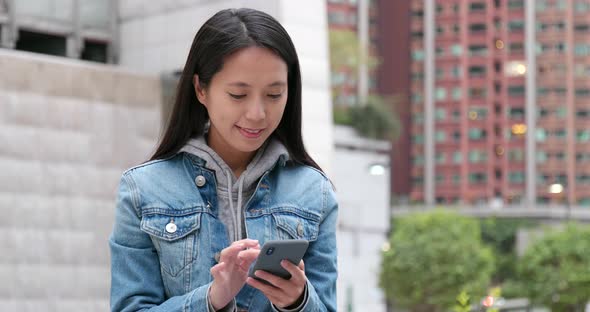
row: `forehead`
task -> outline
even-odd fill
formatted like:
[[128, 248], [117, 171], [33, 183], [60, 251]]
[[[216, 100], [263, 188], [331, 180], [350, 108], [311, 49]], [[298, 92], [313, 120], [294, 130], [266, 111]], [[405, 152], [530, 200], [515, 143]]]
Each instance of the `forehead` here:
[[267, 48], [253, 46], [238, 50], [225, 58], [222, 69], [213, 77], [213, 82], [228, 84], [244, 83], [252, 86], [272, 84], [278, 81], [287, 82], [287, 65], [280, 56]]

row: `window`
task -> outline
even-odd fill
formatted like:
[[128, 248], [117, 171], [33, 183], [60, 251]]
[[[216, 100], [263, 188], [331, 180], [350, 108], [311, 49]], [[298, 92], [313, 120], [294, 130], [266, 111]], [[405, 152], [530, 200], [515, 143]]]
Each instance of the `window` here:
[[590, 110], [580, 109], [576, 111], [576, 117], [580, 119], [585, 119], [589, 117], [590, 115]]
[[515, 184], [520, 184], [524, 183], [525, 177], [524, 172], [520, 171], [516, 171], [514, 172], [510, 172], [508, 176], [508, 179], [510, 183]]
[[486, 72], [486, 70], [485, 66], [470, 66], [469, 69], [469, 76], [472, 77], [481, 77], [485, 76]]
[[577, 56], [585, 56], [590, 55], [590, 44], [580, 43], [576, 43], [574, 47], [574, 54]]
[[413, 114], [413, 122], [416, 124], [423, 124], [424, 120], [424, 114], [420, 112]]
[[521, 85], [519, 86], [509, 86], [508, 89], [508, 95], [512, 97], [519, 97], [524, 96], [525, 92], [525, 87]]
[[425, 55], [423, 50], [416, 50], [412, 51], [412, 59], [415, 61], [421, 61], [423, 60]]
[[468, 135], [469, 139], [474, 140], [486, 139], [486, 131], [482, 129], [476, 128], [471, 128], [470, 130], [469, 128]]
[[510, 119], [520, 119], [524, 118], [525, 110], [524, 108], [519, 108], [513, 107], [508, 110], [508, 115]]
[[452, 76], [455, 78], [460, 78], [462, 76], [461, 73], [461, 67], [457, 65], [458, 66], [453, 66], [451, 70]]
[[590, 29], [590, 25], [588, 24], [577, 24], [574, 26], [574, 30], [577, 32], [588, 32]]
[[581, 13], [585, 12], [590, 11], [590, 3], [587, 2], [583, 0], [577, 0], [575, 3], [574, 9], [576, 13]]
[[455, 100], [460, 100], [462, 96], [462, 92], [460, 87], [453, 87], [452, 92], [452, 99]]
[[580, 88], [575, 90], [575, 96], [578, 97], [590, 97], [590, 89], [584, 88]]
[[412, 142], [415, 144], [423, 144], [424, 142], [424, 135], [420, 134], [414, 134], [412, 138]]
[[520, 42], [515, 42], [517, 43], [510, 43], [509, 46], [509, 51], [512, 53], [520, 53], [524, 52], [524, 44]]
[[524, 151], [521, 149], [510, 149], [508, 152], [507, 157], [509, 161], [511, 161], [520, 162], [524, 160]]
[[508, 8], [512, 10], [519, 9], [525, 8], [524, 7], [524, 0], [509, 0], [508, 3]]
[[508, 27], [509, 31], [514, 32], [520, 32], [524, 31], [524, 21], [522, 20], [513, 20], [508, 23]]
[[445, 142], [446, 140], [446, 132], [444, 131], [439, 130], [435, 132], [435, 141], [438, 142]]
[[537, 143], [538, 142], [542, 142], [546, 141], [547, 137], [547, 130], [542, 128], [537, 128], [536, 131], [535, 135]]
[[453, 174], [452, 179], [453, 184], [455, 185], [459, 185], [461, 180], [460, 175], [458, 174]]
[[458, 44], [453, 44], [450, 49], [453, 56], [460, 56], [462, 53], [462, 46]]
[[565, 139], [567, 135], [567, 131], [564, 129], [558, 129], [554, 132], [554, 136], [559, 139]]
[[436, 180], [436, 184], [444, 184], [445, 180], [445, 176], [440, 174], [437, 174], [435, 178]]
[[555, 47], [556, 51], [561, 52], [561, 53], [566, 51], [566, 44], [562, 42], [560, 42], [555, 45]]
[[421, 103], [423, 102], [423, 98], [421, 93], [413, 93], [412, 96], [412, 102], [415, 103]]
[[442, 87], [437, 87], [435, 91], [435, 100], [438, 101], [442, 101], [446, 100], [446, 95], [447, 97], [446, 90], [446, 89]]
[[444, 70], [441, 68], [436, 68], [435, 73], [436, 80], [437, 79], [443, 79], [444, 77]]
[[471, 24], [469, 28], [471, 33], [484, 33], [486, 30], [486, 24], [481, 23], [477, 23], [475, 24]]
[[590, 162], [590, 153], [587, 153], [580, 152], [576, 153], [576, 162]]
[[580, 184], [590, 184], [590, 175], [586, 174], [579, 174], [577, 175], [576, 176], [576, 182]]
[[461, 138], [461, 133], [458, 131], [453, 131], [453, 140], [457, 143], [459, 143]]
[[567, 108], [562, 106], [561, 106], [557, 108], [556, 107], [555, 113], [558, 118], [566, 118], [567, 112]]
[[459, 151], [455, 151], [453, 154], [453, 162], [454, 164], [458, 164], [462, 163], [462, 153]]
[[548, 156], [546, 152], [544, 151], [537, 151], [536, 156], [536, 162], [539, 164], [545, 163], [548, 159]]
[[438, 120], [445, 120], [446, 118], [446, 109], [442, 108], [436, 108], [435, 113], [435, 119]]
[[488, 157], [487, 158], [487, 154], [485, 151], [475, 150], [471, 150], [468, 154], [468, 158], [470, 163], [479, 163], [486, 162]]
[[540, 108], [537, 110], [537, 114], [538, 118], [544, 118], [548, 116], [549, 112], [547, 108]]
[[475, 2], [470, 4], [470, 12], [485, 12], [486, 6], [485, 2]]
[[413, 157], [413, 164], [418, 166], [422, 166], [424, 163], [424, 156], [420, 155], [417, 155]]
[[577, 134], [576, 136], [577, 142], [586, 142], [590, 141], [590, 130], [578, 130], [576, 134]]
[[435, 162], [438, 164], [444, 164], [446, 161], [446, 154], [444, 153], [436, 153], [435, 158]]
[[468, 178], [470, 183], [485, 183], [487, 180], [487, 176], [485, 173], [477, 172], [475, 173], [470, 173]]
[[485, 98], [487, 93], [485, 88], [470, 88], [469, 90], [470, 98]]
[[470, 55], [475, 56], [483, 56], [487, 55], [487, 46], [485, 45], [470, 45], [469, 48]]

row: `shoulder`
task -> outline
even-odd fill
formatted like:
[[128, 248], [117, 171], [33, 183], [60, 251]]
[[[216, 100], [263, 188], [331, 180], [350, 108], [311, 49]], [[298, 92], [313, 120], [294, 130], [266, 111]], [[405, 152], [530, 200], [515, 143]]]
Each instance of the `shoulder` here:
[[289, 163], [277, 169], [273, 180], [275, 196], [290, 202], [296, 202], [307, 207], [316, 207], [313, 209], [320, 209], [320, 213], [324, 214], [334, 206], [337, 205], [333, 186], [326, 174], [319, 170], [310, 166], [298, 164]]
[[131, 168], [124, 172], [122, 178], [122, 182], [127, 183], [137, 199], [137, 204], [142, 207], [144, 204], [166, 206], [172, 206], [187, 205], [196, 201], [195, 197], [193, 177], [193, 172], [194, 168], [192, 159], [183, 153], [180, 153], [166, 159], [154, 160]]

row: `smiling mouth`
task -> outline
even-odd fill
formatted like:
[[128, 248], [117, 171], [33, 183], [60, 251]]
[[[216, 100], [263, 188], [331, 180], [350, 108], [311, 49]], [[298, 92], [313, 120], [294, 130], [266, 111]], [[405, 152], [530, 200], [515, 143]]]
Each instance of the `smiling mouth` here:
[[260, 136], [264, 129], [254, 129], [244, 128], [237, 126], [236, 126], [240, 131], [243, 135], [249, 138], [256, 138]]

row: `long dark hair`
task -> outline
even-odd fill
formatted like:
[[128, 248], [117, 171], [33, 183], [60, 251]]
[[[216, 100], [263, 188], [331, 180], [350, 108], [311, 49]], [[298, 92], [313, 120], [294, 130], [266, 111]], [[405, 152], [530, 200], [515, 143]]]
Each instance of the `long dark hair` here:
[[292, 161], [311, 166], [321, 171], [321, 169], [305, 150], [301, 132], [302, 107], [301, 92], [301, 79], [299, 62], [295, 48], [289, 35], [279, 22], [266, 13], [252, 9], [226, 9], [219, 12], [206, 21], [195, 36], [185, 65], [178, 84], [174, 101], [174, 106], [163, 136], [156, 151], [149, 160], [168, 158], [177, 153], [188, 141], [192, 137], [197, 137], [203, 135], [209, 118], [206, 108], [197, 100], [193, 83], [193, 76], [197, 74], [201, 85], [206, 88], [215, 74], [222, 69], [224, 58], [237, 50], [252, 46], [257, 46], [267, 48], [275, 52], [287, 64], [288, 72], [288, 96], [286, 106], [281, 120], [274, 134], [287, 149]]

